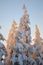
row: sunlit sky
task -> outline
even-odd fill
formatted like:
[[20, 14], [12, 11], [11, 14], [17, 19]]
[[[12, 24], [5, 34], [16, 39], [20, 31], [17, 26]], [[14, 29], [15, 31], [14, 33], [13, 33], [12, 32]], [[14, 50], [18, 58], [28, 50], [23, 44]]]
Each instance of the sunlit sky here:
[[0, 0], [0, 25], [2, 28], [2, 34], [3, 34], [5, 38], [7, 38], [9, 29], [10, 29], [12, 22], [14, 19], [18, 24], [20, 21], [20, 19], [22, 16], [23, 15], [22, 6], [25, 4], [27, 8], [29, 16], [30, 16], [30, 20], [31, 24], [30, 23], [31, 31], [31, 36], [34, 36], [34, 26], [37, 24], [39, 28], [42, 38], [43, 36], [43, 0]]

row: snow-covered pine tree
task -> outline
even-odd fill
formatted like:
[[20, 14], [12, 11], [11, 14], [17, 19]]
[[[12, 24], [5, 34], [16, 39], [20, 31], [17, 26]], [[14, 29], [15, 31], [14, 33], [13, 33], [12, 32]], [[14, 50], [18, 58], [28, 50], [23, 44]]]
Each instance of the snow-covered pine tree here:
[[[30, 30], [30, 26], [29, 26], [30, 22], [29, 22], [29, 16], [27, 12], [27, 9], [26, 8], [25, 5], [23, 6], [23, 11], [24, 11], [24, 13], [23, 16], [21, 17], [21, 19], [20, 19], [20, 23], [18, 28], [17, 37], [16, 37], [16, 43], [17, 43], [18, 47], [22, 46], [21, 47], [23, 46], [22, 50], [23, 49], [23, 51], [26, 54], [27, 53], [27, 50], [30, 45], [30, 42], [31, 42], [31, 30]], [[19, 45], [21, 45], [19, 46]], [[23, 48], [24, 48], [24, 49]]]
[[16, 42], [16, 35], [17, 29], [17, 25], [15, 21], [13, 21], [11, 28], [8, 35], [8, 38], [6, 42], [7, 42], [7, 47], [8, 57], [7, 55], [5, 65], [8, 64], [6, 65], [11, 65], [10, 58], [11, 60], [12, 51], [12, 47], [15, 46]]
[[33, 41], [34, 45], [35, 55], [36, 53], [37, 57], [39, 56], [40, 57], [41, 56], [40, 51], [40, 47], [41, 39], [39, 29], [37, 25], [35, 25], [35, 32]]
[[23, 9], [24, 13], [20, 20], [19, 29], [23, 31], [24, 31], [24, 33], [23, 42], [29, 44], [30, 46], [31, 38], [31, 32], [29, 24], [30, 24], [29, 17], [28, 12], [27, 14], [27, 10], [25, 6], [25, 4], [22, 9]]
[[12, 24], [11, 28], [8, 35], [7, 44], [7, 48], [11, 48], [12, 46], [16, 44], [16, 35], [17, 29], [17, 25], [15, 21], [13, 21]]
[[41, 39], [39, 29], [37, 25], [35, 25], [35, 29], [34, 40], [33, 38], [34, 45], [40, 45]]

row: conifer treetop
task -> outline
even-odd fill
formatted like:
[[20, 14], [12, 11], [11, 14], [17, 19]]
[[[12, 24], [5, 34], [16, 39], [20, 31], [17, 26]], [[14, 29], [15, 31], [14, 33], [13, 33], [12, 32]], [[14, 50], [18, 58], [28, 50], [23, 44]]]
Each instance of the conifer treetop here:
[[40, 35], [39, 29], [37, 25], [35, 25], [35, 33], [38, 33], [36, 34]]
[[22, 8], [24, 15], [23, 13], [23, 17], [20, 19], [24, 20], [23, 19], [27, 21], [28, 21], [29, 25], [30, 24], [29, 19], [29, 15], [27, 11], [27, 9], [25, 5], [24, 4]]
[[27, 14], [27, 9], [25, 5], [24, 4], [22, 8], [25, 14], [26, 12]]
[[34, 40], [34, 45], [39, 45], [41, 41], [40, 33], [39, 29], [37, 25], [35, 25], [35, 30], [34, 37], [33, 42]]

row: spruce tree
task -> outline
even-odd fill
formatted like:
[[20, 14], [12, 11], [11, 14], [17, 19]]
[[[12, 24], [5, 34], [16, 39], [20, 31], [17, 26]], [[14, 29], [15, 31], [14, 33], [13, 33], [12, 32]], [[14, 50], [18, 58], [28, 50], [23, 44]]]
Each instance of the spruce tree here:
[[33, 42], [34, 40], [34, 45], [40, 45], [41, 39], [39, 29], [37, 25], [35, 25], [35, 32]]
[[16, 35], [17, 29], [17, 25], [15, 21], [13, 21], [12, 25], [9, 32], [7, 42], [7, 47], [11, 48], [12, 46], [16, 44]]
[[23, 9], [24, 13], [20, 20], [19, 29], [23, 31], [24, 31], [24, 35], [23, 42], [29, 44], [30, 46], [31, 38], [31, 32], [29, 24], [30, 24], [29, 17], [28, 12], [27, 14], [27, 10], [25, 6], [25, 4], [22, 9]]
[[17, 29], [17, 25], [15, 21], [13, 21], [11, 28], [9, 32], [7, 42], [6, 40], [7, 44], [7, 50], [8, 56], [6, 58], [5, 65], [8, 64], [6, 65], [11, 65], [11, 59], [12, 51], [12, 47], [16, 45], [16, 35]]
[[34, 49], [37, 56], [38, 57], [39, 56], [40, 57], [41, 56], [40, 51], [40, 47], [41, 39], [39, 29], [37, 25], [35, 25], [35, 35], [33, 40], [34, 44]]

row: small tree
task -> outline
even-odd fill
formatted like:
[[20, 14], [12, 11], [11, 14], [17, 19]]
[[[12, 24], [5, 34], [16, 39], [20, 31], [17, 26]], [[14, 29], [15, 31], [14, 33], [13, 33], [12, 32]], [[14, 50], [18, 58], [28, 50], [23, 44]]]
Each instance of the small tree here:
[[37, 57], [40, 56], [41, 56], [40, 53], [40, 47], [41, 39], [39, 30], [37, 25], [35, 25], [35, 35], [33, 40], [34, 44], [34, 49], [37, 56]]
[[24, 4], [23, 9], [24, 13], [20, 20], [19, 29], [23, 31], [24, 31], [24, 35], [23, 40], [24, 43], [30, 44], [31, 40], [31, 31], [29, 25], [30, 24], [29, 20], [29, 16], [27, 12], [27, 10]]
[[39, 45], [41, 41], [40, 33], [37, 25], [35, 25], [35, 35], [33, 41], [34, 41], [34, 45]]

